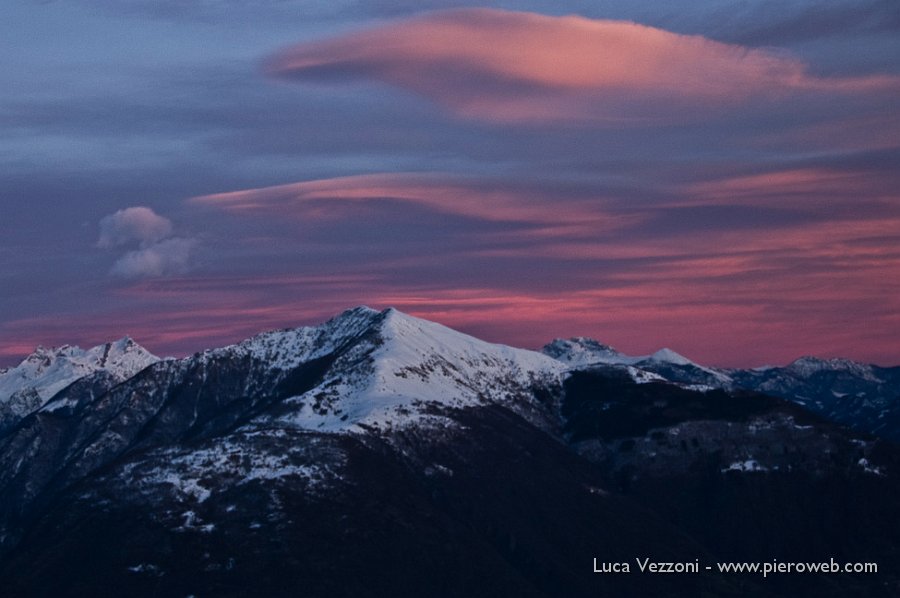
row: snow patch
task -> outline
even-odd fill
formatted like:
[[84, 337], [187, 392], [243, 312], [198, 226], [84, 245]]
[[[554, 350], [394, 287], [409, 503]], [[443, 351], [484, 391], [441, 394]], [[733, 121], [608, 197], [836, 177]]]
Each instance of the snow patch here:
[[731, 463], [727, 468], [721, 469], [722, 473], [733, 471], [742, 472], [765, 472], [769, 469], [763, 466], [759, 462], [754, 459], [747, 459], [745, 460]]
[[880, 467], [873, 466], [867, 458], [860, 458], [857, 464], [862, 468], [865, 473], [867, 473], [883, 477], [885, 475]]
[[184, 520], [182, 525], [172, 530], [178, 532], [195, 531], [205, 533], [210, 533], [214, 531], [216, 526], [211, 523], [207, 524], [203, 523], [201, 517], [195, 512], [191, 510], [181, 513]]
[[884, 381], [877, 377], [872, 366], [842, 358], [824, 359], [808, 356], [804, 356], [789, 364], [785, 369], [795, 375], [804, 378], [808, 378], [819, 372], [826, 371], [841, 371], [874, 383], [883, 383]]
[[164, 489], [178, 500], [200, 505], [216, 493], [257, 480], [281, 480], [285, 478], [301, 478], [310, 490], [340, 477], [332, 464], [311, 463], [301, 447], [294, 448], [290, 442], [261, 446], [254, 442], [254, 433], [237, 433], [231, 436], [217, 439], [211, 444], [194, 450], [178, 449], [165, 449], [149, 453], [144, 461], [127, 464], [120, 475], [124, 482], [146, 495]]
[[627, 372], [635, 383], [640, 384], [663, 381], [661, 382], [668, 382], [663, 376], [632, 366], [626, 366]]
[[696, 364], [690, 360], [674, 351], [668, 348], [662, 348], [645, 359], [649, 361], [679, 365], [685, 365], [696, 366]]
[[137, 565], [127, 567], [128, 572], [153, 575], [158, 577], [164, 575], [164, 572], [157, 565], [150, 563], [141, 563]]

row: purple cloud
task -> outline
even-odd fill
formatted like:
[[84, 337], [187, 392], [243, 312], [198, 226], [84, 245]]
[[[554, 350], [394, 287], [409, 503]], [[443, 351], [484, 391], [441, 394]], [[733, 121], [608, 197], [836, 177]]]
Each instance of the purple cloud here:
[[155, 213], [152, 209], [141, 206], [137, 206], [120, 210], [101, 219], [100, 224], [100, 236], [97, 244], [98, 248], [109, 249], [129, 245], [136, 242], [145, 247], [171, 236], [173, 229], [171, 221]]
[[174, 228], [170, 220], [156, 213], [150, 208], [139, 206], [120, 210], [100, 220], [100, 237], [96, 245], [103, 249], [114, 249], [137, 245], [137, 249], [129, 251], [116, 260], [110, 271], [111, 276], [126, 279], [155, 278], [187, 273], [190, 269], [190, 260], [192, 251], [197, 243], [195, 239], [172, 237]]
[[171, 238], [138, 250], [130, 251], [116, 261], [110, 272], [114, 276], [127, 279], [146, 278], [153, 278], [181, 274], [189, 271], [191, 253], [196, 244], [195, 240], [180, 238]]

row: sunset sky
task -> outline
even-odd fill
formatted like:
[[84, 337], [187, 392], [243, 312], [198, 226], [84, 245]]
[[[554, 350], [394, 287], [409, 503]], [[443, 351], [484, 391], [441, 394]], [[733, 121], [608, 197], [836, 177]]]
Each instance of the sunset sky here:
[[725, 366], [779, 365], [806, 354], [900, 365], [900, 4], [895, 0], [687, 0], [503, 1], [474, 6], [451, 0], [8, 0], [0, 8], [0, 364], [13, 365], [39, 345], [92, 345], [129, 335], [158, 355], [181, 355], [239, 340], [263, 330], [314, 324], [352, 306], [393, 307], [496, 342], [536, 349], [556, 337], [589, 336], [635, 355], [667, 346], [701, 363]]

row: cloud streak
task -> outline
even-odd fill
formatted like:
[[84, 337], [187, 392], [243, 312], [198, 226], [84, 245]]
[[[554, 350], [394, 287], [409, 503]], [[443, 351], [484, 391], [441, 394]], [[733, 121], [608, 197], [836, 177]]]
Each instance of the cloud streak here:
[[214, 207], [235, 213], [279, 214], [288, 217], [325, 222], [345, 216], [340, 206], [347, 204], [376, 204], [387, 200], [413, 205], [437, 212], [488, 222], [503, 222], [528, 225], [535, 237], [588, 231], [592, 234], [622, 228], [630, 218], [603, 210], [604, 197], [597, 195], [587, 199], [558, 196], [550, 198], [552, 205], [548, 210], [548, 197], [524, 189], [457, 179], [442, 175], [424, 175], [396, 173], [382, 173], [310, 181], [196, 197], [188, 201], [194, 204]]
[[803, 92], [845, 93], [897, 89], [897, 79], [889, 76], [826, 78], [812, 76], [802, 61], [781, 53], [718, 42], [698, 35], [683, 35], [630, 22], [591, 19], [575, 16], [560, 17], [486, 9], [466, 9], [432, 13], [325, 40], [300, 44], [274, 55], [267, 63], [267, 72], [300, 81], [323, 82], [365, 79], [379, 81], [423, 96], [460, 117], [500, 123], [579, 121], [612, 124], [647, 124], [674, 117], [700, 116], [711, 108], [738, 104], [751, 99], [780, 98]]

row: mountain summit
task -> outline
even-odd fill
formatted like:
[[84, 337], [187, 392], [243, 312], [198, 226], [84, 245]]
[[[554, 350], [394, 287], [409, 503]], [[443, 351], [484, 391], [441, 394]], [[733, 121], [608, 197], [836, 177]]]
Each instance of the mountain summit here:
[[[294, 407], [290, 415], [282, 417], [283, 422], [311, 429], [333, 431], [371, 426], [386, 427], [417, 417], [428, 404], [457, 408], [483, 404], [490, 402], [506, 405], [519, 412], [535, 412], [539, 407], [529, 398], [535, 385], [558, 386], [562, 366], [559, 362], [533, 352], [485, 342], [435, 323], [412, 317], [394, 309], [377, 312], [362, 307], [344, 313], [324, 325], [324, 329], [348, 327], [348, 323], [358, 321], [362, 324], [352, 339], [340, 338], [339, 350], [334, 351], [335, 358], [316, 386], [287, 400], [285, 404]], [[301, 329], [297, 334], [308, 335], [310, 329]]]

